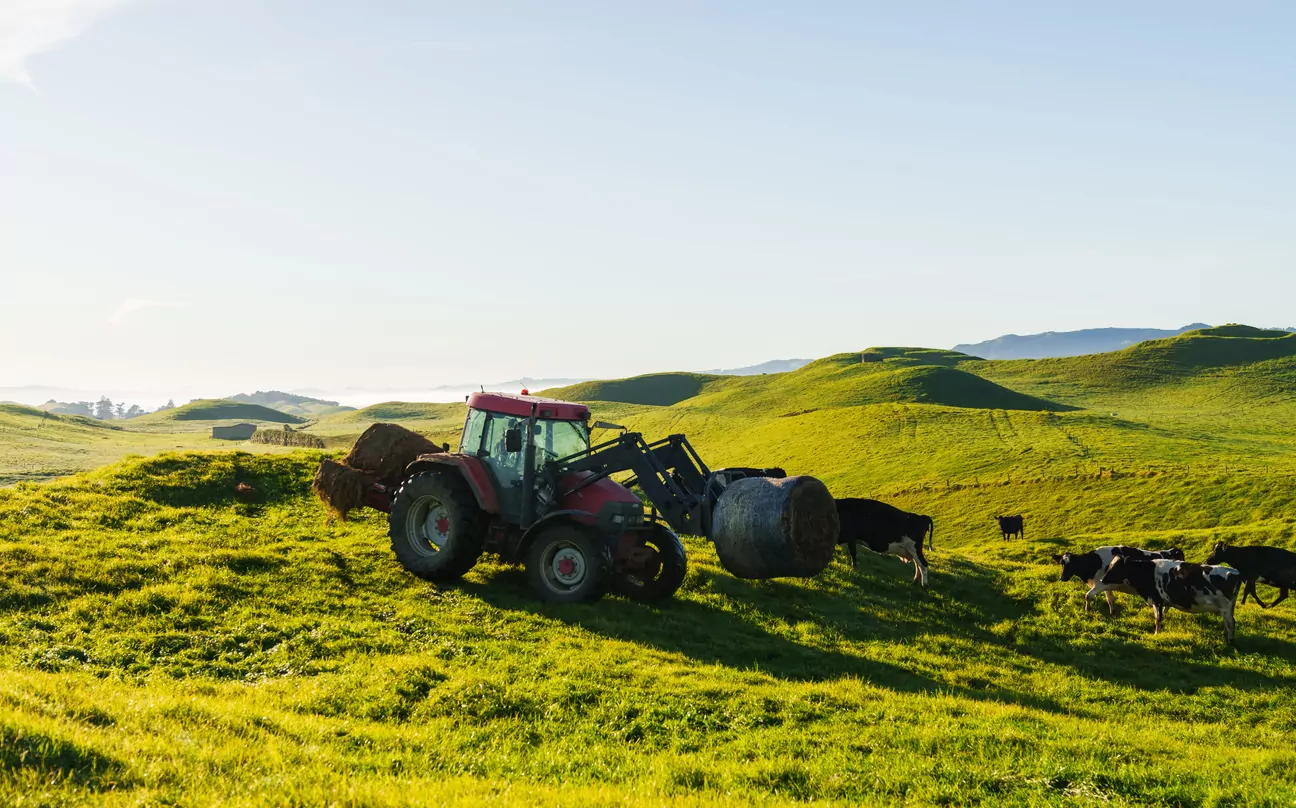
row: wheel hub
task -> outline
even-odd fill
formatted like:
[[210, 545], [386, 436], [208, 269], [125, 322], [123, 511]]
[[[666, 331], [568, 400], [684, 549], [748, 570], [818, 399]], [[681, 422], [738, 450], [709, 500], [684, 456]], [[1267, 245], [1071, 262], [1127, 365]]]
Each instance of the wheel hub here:
[[421, 503], [415, 513], [422, 512], [418, 532], [430, 551], [438, 552], [445, 547], [450, 537], [451, 529], [451, 523], [449, 511], [439, 499], [429, 498]]
[[586, 564], [584, 556], [577, 548], [565, 546], [555, 552], [552, 559], [551, 566], [554, 578], [563, 585], [569, 587], [578, 585], [584, 577], [586, 569]]

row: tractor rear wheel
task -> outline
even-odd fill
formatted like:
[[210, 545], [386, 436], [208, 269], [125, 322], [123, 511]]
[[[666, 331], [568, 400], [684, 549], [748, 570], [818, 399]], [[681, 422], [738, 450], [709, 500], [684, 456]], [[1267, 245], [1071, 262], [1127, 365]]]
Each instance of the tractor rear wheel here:
[[592, 531], [569, 523], [546, 528], [532, 542], [526, 557], [526, 574], [533, 589], [541, 600], [554, 603], [587, 603], [600, 599], [609, 589], [612, 567], [611, 549]]
[[644, 531], [637, 546], [652, 552], [652, 560], [646, 567], [619, 572], [613, 578], [613, 591], [633, 600], [648, 602], [660, 601], [670, 597], [676, 592], [684, 580], [688, 568], [685, 551], [678, 537], [668, 529], [659, 525], [650, 530]]
[[410, 572], [426, 580], [438, 582], [454, 581], [474, 566], [482, 552], [483, 518], [474, 498], [463, 482], [443, 472], [430, 471], [416, 474], [405, 481], [395, 495], [389, 517], [389, 531], [392, 549], [400, 563]]

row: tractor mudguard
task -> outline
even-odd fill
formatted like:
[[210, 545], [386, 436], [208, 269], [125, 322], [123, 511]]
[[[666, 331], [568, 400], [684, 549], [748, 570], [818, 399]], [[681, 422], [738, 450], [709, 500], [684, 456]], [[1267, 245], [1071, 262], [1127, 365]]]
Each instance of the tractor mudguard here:
[[456, 453], [421, 454], [417, 459], [406, 467], [405, 474], [406, 478], [418, 472], [449, 467], [457, 470], [470, 489], [480, 509], [489, 515], [498, 515], [501, 511], [497, 492], [490, 476], [482, 460], [468, 455]]
[[543, 530], [560, 522], [573, 522], [598, 533], [598, 520], [596, 515], [582, 510], [567, 509], [563, 510], [552, 511], [539, 519], [526, 529], [517, 546], [517, 555], [521, 556], [525, 554], [533, 539]]
[[604, 501], [598, 514], [582, 509], [564, 509], [552, 511], [531, 525], [524, 533], [518, 544], [518, 553], [524, 555], [532, 539], [543, 530], [561, 521], [575, 523], [590, 530], [608, 544], [613, 553], [617, 553], [622, 538], [630, 531], [641, 530], [648, 526], [643, 517], [643, 506], [635, 496], [632, 502]]

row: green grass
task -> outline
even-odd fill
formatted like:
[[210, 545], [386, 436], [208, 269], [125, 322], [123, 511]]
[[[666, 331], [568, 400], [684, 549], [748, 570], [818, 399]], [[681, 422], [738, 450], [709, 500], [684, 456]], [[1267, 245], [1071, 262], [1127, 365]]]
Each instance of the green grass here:
[[[229, 441], [214, 440], [209, 436], [212, 424], [233, 422], [163, 421], [139, 423], [140, 419], [107, 422], [79, 416], [47, 414], [34, 408], [11, 404], [0, 404], [0, 486], [26, 481], [45, 480], [92, 469], [117, 460], [128, 454], [153, 454], [178, 449], [227, 450], [232, 448]], [[259, 446], [251, 447], [258, 451], [277, 451], [279, 447]], [[233, 444], [248, 449], [251, 444]]]
[[[916, 591], [902, 562], [862, 552], [858, 571], [839, 561], [816, 580], [746, 582], [725, 574], [706, 542], [686, 538], [691, 570], [676, 601], [654, 608], [610, 597], [595, 606], [547, 607], [533, 601], [519, 570], [486, 559], [457, 587], [437, 588], [406, 575], [388, 549], [383, 515], [368, 511], [347, 523], [328, 522], [307, 486], [320, 452], [166, 454], [129, 458], [68, 480], [0, 489], [0, 804], [440, 804], [880, 804], [1291, 804], [1296, 798], [1296, 618], [1291, 607], [1240, 609], [1238, 650], [1225, 649], [1218, 617], [1172, 613], [1156, 637], [1147, 608], [1122, 595], [1120, 615], [1081, 611], [1082, 586], [1058, 584], [1053, 553], [1103, 544], [1177, 545], [1198, 561], [1217, 540], [1296, 547], [1296, 344], [1286, 336], [1228, 327], [1145, 344], [1111, 355], [991, 363], [948, 351], [879, 347], [884, 362], [862, 362], [860, 352], [825, 358], [794, 372], [746, 378], [669, 374], [558, 391], [590, 397], [595, 416], [657, 436], [684, 431], [713, 466], [768, 464], [819, 476], [839, 495], [874, 495], [936, 518], [930, 590]], [[68, 417], [37, 427], [32, 412], [0, 409], [0, 460], [26, 453], [33, 468], [65, 451], [152, 453], [196, 433], [135, 432]], [[337, 449], [375, 421], [395, 421], [454, 444], [464, 406], [391, 403], [327, 417], [311, 428]], [[1007, 511], [1026, 515], [1026, 541], [1002, 542], [990, 517]], [[244, 505], [232, 497], [238, 481], [256, 485], [264, 501]]]
[[185, 405], [132, 419], [142, 424], [193, 421], [239, 421], [296, 424], [305, 423], [305, 418], [257, 404], [238, 402], [219, 399], [193, 401]]
[[[948, 516], [990, 509], [1012, 496], [1009, 485], [920, 494], [941, 515], [930, 591], [914, 590], [900, 561], [864, 554], [858, 571], [840, 562], [814, 581], [745, 582], [723, 573], [706, 543], [688, 540], [692, 568], [678, 600], [659, 608], [611, 598], [591, 607], [535, 604], [517, 569], [484, 562], [460, 586], [440, 589], [405, 575], [386, 548], [384, 519], [372, 512], [346, 524], [328, 522], [306, 489], [318, 452], [286, 455], [180, 454], [134, 459], [63, 482], [0, 491], [0, 801], [139, 803], [423, 804], [447, 801], [541, 804], [783, 803], [823, 800], [844, 803], [1289, 803], [1296, 795], [1291, 733], [1296, 730], [1296, 622], [1288, 609], [1242, 609], [1238, 653], [1223, 648], [1217, 618], [1172, 614], [1166, 633], [1152, 637], [1148, 612], [1128, 599], [1117, 618], [1080, 611], [1080, 587], [1059, 584], [1047, 556], [1065, 544], [1145, 540], [1140, 508], [1100, 532], [1003, 544], [982, 524]], [[1215, 538], [1243, 536], [1293, 544], [1291, 523], [1271, 514], [1291, 505], [1291, 483], [1232, 492], [1267, 504], [1258, 512], [1216, 512], [1231, 481], [1169, 476], [1040, 482], [1075, 502], [1148, 506], [1215, 491], [1197, 510], [1162, 506], [1181, 526], [1171, 537], [1198, 558]], [[253, 483], [265, 501], [245, 506], [231, 496], [237, 482]]]

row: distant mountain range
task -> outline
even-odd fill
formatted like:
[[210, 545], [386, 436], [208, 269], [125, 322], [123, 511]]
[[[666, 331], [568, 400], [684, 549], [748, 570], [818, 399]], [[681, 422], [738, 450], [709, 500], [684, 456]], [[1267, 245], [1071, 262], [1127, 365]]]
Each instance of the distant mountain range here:
[[704, 371], [702, 372], [716, 375], [723, 375], [746, 376], [794, 371], [808, 364], [813, 360], [803, 359], [782, 359], [768, 361], [755, 365], [733, 369], [719, 369]]
[[354, 410], [354, 407], [342, 406], [338, 402], [279, 391], [257, 391], [252, 394], [239, 394], [226, 397], [224, 400], [247, 404], [259, 405], [288, 414], [304, 417], [313, 417]]
[[955, 351], [987, 359], [1035, 359], [1083, 355], [1118, 351], [1143, 341], [1173, 337], [1187, 332], [1211, 327], [1201, 323], [1194, 323], [1175, 330], [1144, 328], [1102, 328], [1023, 335], [1010, 334], [982, 342], [954, 346]]

